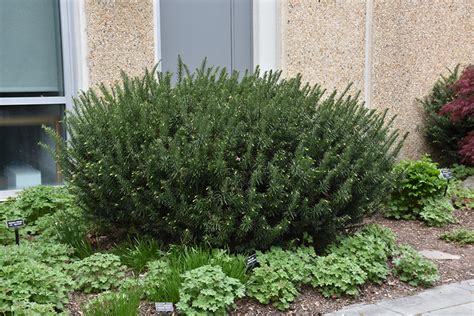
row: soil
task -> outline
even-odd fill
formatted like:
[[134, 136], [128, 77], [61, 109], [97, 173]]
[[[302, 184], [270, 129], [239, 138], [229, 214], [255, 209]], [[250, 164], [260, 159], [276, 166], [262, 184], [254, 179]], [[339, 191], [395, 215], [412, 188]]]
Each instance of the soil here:
[[[460, 246], [454, 243], [448, 243], [438, 238], [444, 233], [459, 228], [467, 228], [474, 229], [474, 210], [455, 210], [455, 216], [459, 222], [441, 228], [429, 227], [418, 221], [391, 220], [384, 218], [381, 214], [367, 220], [370, 223], [377, 223], [389, 228], [397, 235], [397, 243], [402, 244], [408, 244], [419, 250], [437, 250], [461, 256], [460, 260], [433, 260], [439, 268], [440, 279], [435, 286], [474, 278], [474, 245]], [[239, 301], [233, 315], [271, 315], [306, 314], [317, 315], [339, 310], [348, 305], [362, 303], [370, 303], [380, 300], [412, 295], [425, 289], [421, 287], [417, 288], [400, 281], [390, 274], [382, 285], [367, 284], [361, 288], [361, 294], [356, 298], [345, 297], [339, 298], [325, 298], [314, 289], [310, 287], [303, 288], [299, 296], [287, 312], [281, 312], [275, 309], [270, 305], [262, 305], [252, 300], [246, 299]]]
[[[437, 250], [462, 257], [458, 260], [432, 260], [438, 265], [440, 279], [434, 286], [474, 278], [474, 245], [460, 246], [454, 243], [449, 243], [439, 239], [442, 234], [457, 228], [469, 228], [474, 230], [474, 210], [455, 210], [455, 216], [459, 222], [441, 228], [429, 227], [418, 221], [390, 220], [378, 215], [368, 219], [366, 223], [377, 223], [389, 228], [397, 235], [397, 243], [402, 244], [408, 244], [419, 250]], [[262, 305], [251, 299], [243, 299], [237, 302], [236, 309], [230, 314], [235, 315], [289, 315], [294, 314], [317, 315], [335, 311], [352, 304], [363, 303], [371, 303], [379, 300], [411, 295], [424, 290], [424, 288], [416, 288], [400, 281], [393, 275], [389, 275], [382, 285], [367, 284], [362, 287], [360, 295], [355, 298], [348, 297], [334, 298], [324, 298], [315, 288], [307, 287], [302, 288], [299, 296], [287, 312], [281, 312], [275, 309], [270, 305]], [[71, 315], [83, 315], [79, 307], [94, 295], [86, 295], [79, 293], [73, 293], [70, 298], [71, 302], [67, 305]], [[144, 302], [140, 305], [140, 315], [156, 315], [153, 304]]]

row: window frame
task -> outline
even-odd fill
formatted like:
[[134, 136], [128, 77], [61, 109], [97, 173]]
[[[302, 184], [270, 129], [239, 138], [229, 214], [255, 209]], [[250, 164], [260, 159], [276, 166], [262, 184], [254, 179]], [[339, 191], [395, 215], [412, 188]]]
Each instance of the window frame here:
[[[25, 105], [29, 106], [42, 105], [63, 105], [66, 112], [72, 109], [74, 90], [73, 59], [72, 40], [73, 36], [72, 5], [73, 3], [69, 0], [59, 0], [60, 26], [62, 57], [64, 96], [30, 97], [0, 97], [0, 107], [5, 106]], [[22, 191], [22, 189], [15, 189], [11, 190], [0, 190], [0, 201], [4, 200]]]

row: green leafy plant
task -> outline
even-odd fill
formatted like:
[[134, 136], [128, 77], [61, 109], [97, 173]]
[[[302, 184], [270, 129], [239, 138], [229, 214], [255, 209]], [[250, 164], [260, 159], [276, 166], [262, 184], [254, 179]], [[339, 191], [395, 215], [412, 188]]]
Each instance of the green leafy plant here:
[[450, 200], [446, 198], [442, 197], [436, 198], [428, 198], [423, 201], [423, 207], [419, 215], [420, 219], [429, 226], [441, 227], [451, 223], [455, 223], [456, 221], [453, 215], [454, 208]]
[[272, 266], [265, 265], [261, 267], [255, 268], [247, 284], [247, 296], [254, 298], [259, 302], [263, 304], [271, 304], [279, 310], [284, 310], [289, 308], [290, 304], [298, 296], [298, 290], [295, 285], [291, 280], [292, 276], [288, 274], [288, 270], [282, 270]]
[[120, 258], [112, 254], [96, 253], [88, 257], [73, 263], [70, 267], [70, 272], [76, 283], [76, 288], [85, 292], [86, 293], [95, 293], [112, 289], [117, 288], [122, 280], [125, 276], [125, 267], [121, 265]]
[[301, 247], [285, 250], [277, 247], [273, 247], [268, 251], [263, 253], [259, 251], [257, 254], [258, 260], [261, 265], [271, 266], [277, 269], [286, 271], [290, 281], [296, 285], [300, 285], [303, 283], [308, 283], [311, 272], [311, 268], [314, 264], [316, 259], [316, 254], [313, 247]]
[[[14, 198], [9, 198], [7, 201], [0, 203], [0, 220], [3, 224], [8, 220], [20, 218], [25, 220], [25, 225], [20, 231], [22, 235], [31, 234], [36, 234], [42, 232], [43, 226], [37, 227], [37, 221], [43, 217], [50, 215], [60, 210], [64, 210], [74, 205], [74, 198], [65, 187], [38, 186], [23, 190]], [[4, 225], [0, 225], [0, 244], [10, 244], [14, 242], [14, 238], [8, 237], [13, 235]]]
[[176, 305], [177, 309], [182, 313], [187, 315], [216, 314], [225, 314], [228, 307], [233, 306], [235, 299], [243, 297], [245, 292], [245, 287], [239, 280], [228, 277], [219, 266], [214, 266], [206, 265], [196, 269], [188, 271], [183, 274], [183, 281], [180, 290], [180, 297], [179, 301]]
[[86, 304], [84, 310], [86, 316], [126, 316], [137, 315], [140, 302], [140, 296], [139, 292], [131, 291], [121, 292], [116, 293], [112, 292], [103, 292], [93, 299]]
[[56, 315], [68, 315], [65, 313], [59, 313], [55, 308], [55, 304], [40, 304], [32, 302], [26, 301], [21, 301], [23, 302], [18, 302], [13, 305], [10, 310], [14, 316], [30, 316], [35, 315], [33, 316], [39, 315], [43, 316]]
[[19, 245], [0, 246], [0, 289], [0, 312], [11, 312], [18, 311], [21, 306], [30, 306], [32, 311], [49, 309], [51, 305], [60, 310], [63, 309], [64, 305], [68, 300], [68, 292], [73, 289], [73, 280], [66, 274], [65, 269], [66, 263], [70, 260], [67, 255], [71, 251], [63, 245], [49, 244], [35, 244], [26, 242]]
[[467, 229], [463, 228], [459, 229], [456, 229], [450, 232], [444, 233], [440, 238], [449, 242], [453, 242], [457, 243], [461, 245], [474, 244], [474, 230]]
[[160, 249], [160, 245], [157, 241], [153, 239], [135, 238], [129, 238], [127, 241], [115, 247], [112, 251], [112, 253], [120, 257], [122, 263], [131, 268], [136, 272], [139, 273], [143, 272], [148, 262], [161, 258], [164, 254]]
[[325, 297], [338, 297], [342, 295], [347, 295], [356, 296], [360, 293], [358, 287], [367, 281], [367, 275], [352, 258], [342, 256], [335, 254], [330, 254], [326, 256], [318, 258], [315, 266], [313, 269], [313, 279], [311, 283], [314, 287], [318, 288]]
[[393, 259], [394, 270], [400, 279], [402, 281], [414, 286], [426, 286], [424, 287], [432, 286], [439, 278], [438, 270], [435, 264], [427, 259], [421, 256], [416, 250], [409, 246], [404, 246], [399, 249], [397, 256]]
[[455, 178], [459, 180], [463, 180], [470, 176], [474, 176], [474, 167], [464, 165], [460, 164], [454, 164], [450, 166], [450, 170], [451, 170]]
[[268, 252], [257, 252], [257, 257], [261, 266], [255, 269], [251, 275], [247, 287], [247, 294], [256, 299], [261, 303], [266, 304], [272, 303], [278, 309], [283, 310], [288, 308], [290, 303], [295, 299], [298, 293], [298, 289], [302, 284], [306, 284], [310, 282], [311, 269], [315, 263], [316, 257], [315, 250], [311, 247], [302, 247], [286, 250], [276, 247], [272, 247]]
[[92, 255], [94, 252], [91, 242], [87, 237], [87, 235], [92, 229], [90, 224], [82, 210], [76, 207], [70, 207], [63, 210], [59, 210], [51, 214], [46, 215], [40, 218], [36, 222], [36, 226], [41, 233], [37, 238], [40, 241], [59, 242], [71, 246], [74, 250], [74, 255], [81, 259]]
[[167, 73], [149, 73], [137, 78], [123, 77], [122, 83], [110, 89], [102, 86], [98, 94], [91, 90], [76, 98], [74, 111], [69, 113], [66, 124], [70, 137], [67, 144], [57, 135], [57, 157], [66, 178], [87, 214], [129, 231], [139, 230], [150, 234], [164, 242], [206, 244], [212, 247], [239, 249], [266, 249], [273, 245], [302, 237], [305, 232], [310, 234], [316, 244], [322, 245], [332, 240], [342, 228], [361, 221], [364, 215], [374, 211], [385, 199], [391, 187], [391, 170], [400, 146], [397, 131], [390, 128], [392, 120], [385, 121], [385, 115], [367, 108], [355, 97], [334, 93], [324, 98], [322, 88], [301, 84], [301, 76], [291, 79], [282, 79], [279, 72], [260, 73], [258, 69], [242, 76], [203, 66], [191, 75], [180, 62], [176, 81]]
[[339, 243], [329, 248], [328, 252], [335, 255], [351, 259], [353, 263], [357, 264], [367, 275], [367, 280], [379, 284], [385, 279], [389, 271], [387, 264], [388, 257], [391, 257], [395, 248], [395, 235], [387, 228], [372, 224], [362, 230], [353, 236], [344, 239]]
[[474, 190], [464, 187], [462, 181], [455, 180], [450, 183], [447, 193], [448, 196], [452, 198], [455, 208], [459, 209], [461, 208], [474, 209]]
[[198, 247], [178, 247], [176, 246], [171, 248], [167, 254], [161, 260], [149, 263], [148, 267], [148, 271], [144, 278], [146, 284], [147, 297], [154, 301], [166, 301], [175, 303], [179, 301], [179, 291], [182, 281], [182, 274], [188, 271], [207, 265], [219, 266], [225, 274], [229, 277], [237, 279], [244, 285], [247, 280], [246, 268], [243, 256], [229, 254], [225, 251], [216, 249], [212, 250]]
[[388, 209], [385, 213], [386, 217], [398, 219], [416, 219], [423, 208], [423, 201], [431, 197], [440, 196], [446, 185], [446, 181], [440, 178], [440, 171], [437, 167], [436, 163], [432, 162], [429, 156], [425, 156], [419, 160], [405, 160], [400, 162], [394, 169], [394, 173], [399, 177], [394, 191], [392, 194]]

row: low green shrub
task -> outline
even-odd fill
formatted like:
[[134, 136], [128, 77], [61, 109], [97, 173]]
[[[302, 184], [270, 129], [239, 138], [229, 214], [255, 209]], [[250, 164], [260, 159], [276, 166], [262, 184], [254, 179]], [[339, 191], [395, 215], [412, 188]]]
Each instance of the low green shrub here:
[[394, 172], [398, 178], [394, 192], [392, 194], [389, 204], [389, 208], [385, 213], [386, 217], [398, 219], [416, 219], [423, 208], [423, 202], [425, 199], [441, 195], [446, 185], [446, 181], [440, 178], [440, 172], [436, 163], [432, 162], [429, 156], [425, 156], [419, 160], [405, 160], [396, 165]]
[[99, 222], [104, 221], [129, 231], [138, 230], [153, 235], [165, 243], [184, 242], [237, 249], [262, 249], [310, 234], [317, 245], [323, 245], [332, 240], [340, 230], [361, 220], [381, 205], [391, 188], [391, 170], [400, 147], [398, 132], [390, 128], [392, 121], [384, 122], [386, 115], [367, 108], [355, 97], [334, 93], [325, 98], [321, 88], [301, 84], [301, 77], [281, 80], [280, 72], [250, 73], [242, 76], [203, 66], [191, 75], [186, 73], [184, 65], [180, 64], [178, 80], [173, 82], [169, 73], [148, 73], [138, 78], [123, 77], [122, 83], [110, 89], [103, 87], [98, 95], [92, 89], [78, 97], [66, 123], [70, 137], [67, 143], [57, 134], [58, 161], [81, 206]]
[[68, 245], [74, 249], [74, 255], [77, 257], [82, 259], [93, 254], [94, 252], [91, 242], [87, 237], [92, 228], [83, 211], [76, 207], [69, 207], [44, 216], [40, 218], [35, 222], [36, 226], [41, 233], [37, 238], [38, 241], [57, 242]]
[[227, 276], [219, 266], [214, 266], [207, 265], [188, 271], [183, 274], [183, 281], [179, 292], [180, 298], [176, 306], [179, 311], [185, 315], [226, 314], [227, 308], [233, 306], [236, 299], [244, 296], [245, 288], [243, 284], [238, 280]]
[[311, 270], [315, 263], [316, 257], [314, 249], [310, 247], [301, 247], [289, 250], [284, 250], [278, 247], [274, 247], [265, 253], [257, 252], [258, 261], [261, 266], [255, 269], [250, 276], [247, 288], [247, 294], [256, 299], [261, 303], [266, 304], [272, 303], [278, 309], [284, 310], [288, 308], [290, 303], [295, 299], [298, 293], [298, 288], [303, 284], [307, 284], [310, 282]]
[[393, 251], [395, 247], [395, 235], [387, 228], [382, 227], [378, 225], [370, 225], [353, 236], [344, 239], [339, 243], [329, 248], [328, 252], [335, 255], [351, 259], [356, 264], [367, 274], [367, 280], [379, 284], [384, 280], [389, 272], [387, 264], [388, 258], [392, 256]]
[[76, 283], [76, 288], [87, 293], [96, 293], [116, 288], [120, 285], [121, 280], [125, 278], [125, 267], [121, 265], [120, 258], [112, 254], [96, 253], [88, 257], [73, 263], [70, 267], [70, 272]]
[[271, 304], [279, 310], [289, 309], [290, 303], [294, 301], [298, 294], [298, 290], [295, 285], [291, 280], [292, 276], [286, 271], [273, 266], [264, 265], [255, 269], [254, 270], [247, 284], [247, 296], [254, 298], [259, 302], [263, 304]]
[[351, 257], [345, 257], [335, 254], [330, 254], [326, 256], [318, 258], [315, 266], [313, 269], [313, 279], [311, 283], [313, 287], [318, 288], [325, 297], [338, 297], [342, 295], [346, 295], [357, 296], [359, 293], [359, 286], [363, 284], [367, 281], [367, 275]]
[[456, 221], [453, 215], [454, 208], [450, 200], [441, 196], [436, 198], [430, 198], [424, 199], [423, 203], [423, 207], [420, 213], [418, 214], [420, 219], [429, 226], [441, 227], [451, 223], [455, 223]]
[[13, 315], [18, 316], [35, 316], [39, 315], [43, 316], [58, 315], [70, 315], [66, 313], [61, 313], [56, 310], [54, 304], [40, 304], [32, 302], [27, 302], [23, 301], [16, 303], [11, 307], [11, 311]]
[[0, 246], [0, 289], [0, 313], [18, 311], [23, 307], [31, 308], [31, 312], [50, 309], [51, 305], [60, 310], [63, 309], [64, 305], [68, 300], [68, 294], [73, 288], [73, 280], [65, 273], [66, 263], [70, 261], [68, 256], [70, 249], [64, 245], [54, 244], [38, 244], [25, 242], [19, 245]]
[[147, 296], [150, 300], [157, 301], [164, 301], [176, 303], [179, 301], [179, 291], [182, 281], [182, 274], [188, 271], [207, 265], [219, 266], [226, 275], [231, 278], [237, 279], [244, 285], [248, 278], [243, 256], [229, 254], [225, 251], [216, 249], [212, 250], [198, 247], [180, 247], [176, 246], [171, 248], [164, 258], [159, 261], [149, 263], [148, 268], [148, 272], [145, 276], [145, 281], [149, 284], [153, 284], [153, 282], [148, 282], [146, 278], [158, 279], [154, 287], [147, 287], [148, 292]]
[[404, 246], [399, 249], [398, 255], [393, 259], [394, 270], [400, 279], [402, 281], [414, 286], [426, 286], [424, 287], [432, 286], [439, 278], [438, 270], [435, 264], [427, 259], [421, 256], [416, 250], [409, 246]]
[[474, 190], [465, 187], [461, 181], [455, 180], [450, 183], [448, 190], [447, 195], [452, 198], [455, 208], [459, 209], [463, 208], [470, 209], [474, 209]]
[[143, 286], [146, 298], [156, 298], [160, 297], [167, 298], [173, 295], [169, 291], [179, 291], [180, 283], [181, 279], [179, 277], [178, 280], [173, 279], [174, 275], [170, 267], [169, 263], [163, 260], [157, 260], [148, 262], [147, 267], [147, 271], [143, 279]]
[[122, 263], [135, 271], [135, 272], [140, 273], [144, 271], [148, 262], [159, 259], [164, 256], [163, 252], [160, 249], [160, 245], [157, 241], [153, 239], [137, 238], [130, 239], [112, 249], [112, 253], [120, 257]]
[[443, 234], [440, 238], [449, 242], [453, 242], [457, 243], [461, 245], [474, 244], [474, 230], [467, 229], [463, 228], [459, 229], [456, 229], [450, 232]]
[[91, 300], [85, 305], [84, 310], [86, 316], [125, 316], [138, 315], [138, 310], [140, 302], [140, 293], [132, 291], [128, 291], [126, 292], [120, 292], [116, 293], [112, 292], [104, 292], [100, 294], [96, 297]]
[[[63, 187], [38, 186], [23, 190], [14, 198], [9, 198], [7, 201], [0, 203], [0, 220], [3, 224], [8, 220], [20, 218], [24, 219], [25, 225], [20, 231], [21, 235], [41, 233], [44, 226], [38, 227], [37, 223], [39, 219], [54, 213], [57, 211], [66, 209], [74, 206], [74, 197], [69, 193], [67, 188]], [[14, 243], [14, 234], [5, 227], [5, 225], [0, 225], [0, 244], [10, 244]]]
[[455, 179], [459, 180], [463, 180], [470, 176], [474, 176], [474, 167], [460, 164], [454, 164], [450, 166], [450, 170], [451, 170]]

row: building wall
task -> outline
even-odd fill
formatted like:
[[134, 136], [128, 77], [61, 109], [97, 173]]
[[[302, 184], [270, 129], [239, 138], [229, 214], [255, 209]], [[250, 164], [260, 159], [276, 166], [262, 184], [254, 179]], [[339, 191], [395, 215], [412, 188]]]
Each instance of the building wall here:
[[131, 75], [141, 74], [145, 68], [150, 68], [154, 66], [154, 25], [153, 0], [85, 0], [87, 51], [86, 61], [89, 72], [89, 83], [91, 87], [101, 83], [110, 84], [120, 78], [120, 69]]
[[282, 54], [283, 62], [282, 66], [287, 76], [294, 76], [300, 72], [305, 80], [313, 84], [320, 83], [323, 87], [343, 89], [350, 83], [354, 83], [354, 90], [363, 90], [364, 80], [364, 47], [365, 25], [365, 1], [326, 1], [302, 0], [283, 0], [283, 11], [286, 18], [282, 20], [284, 24], [282, 28], [283, 50]]
[[[474, 62], [474, 0], [374, 0], [371, 14], [367, 15], [370, 21], [372, 36], [366, 39], [366, 26], [367, 0], [282, 0], [283, 11], [287, 13], [282, 21], [283, 37], [282, 67], [290, 77], [301, 71], [304, 78], [312, 83], [321, 83], [324, 87], [342, 89], [352, 80], [356, 89], [363, 91], [367, 83], [369, 106], [378, 109], [390, 108], [390, 113], [398, 116], [394, 125], [403, 132], [410, 132], [401, 154], [403, 158], [415, 158], [428, 151], [422, 134], [423, 126], [423, 110], [415, 100], [427, 95], [440, 73], [446, 73], [446, 68], [453, 68], [457, 63], [466, 64]], [[370, 40], [369, 53], [365, 48], [366, 40]], [[364, 77], [364, 69], [368, 70], [369, 77]], [[371, 58], [364, 60], [366, 52]]]

